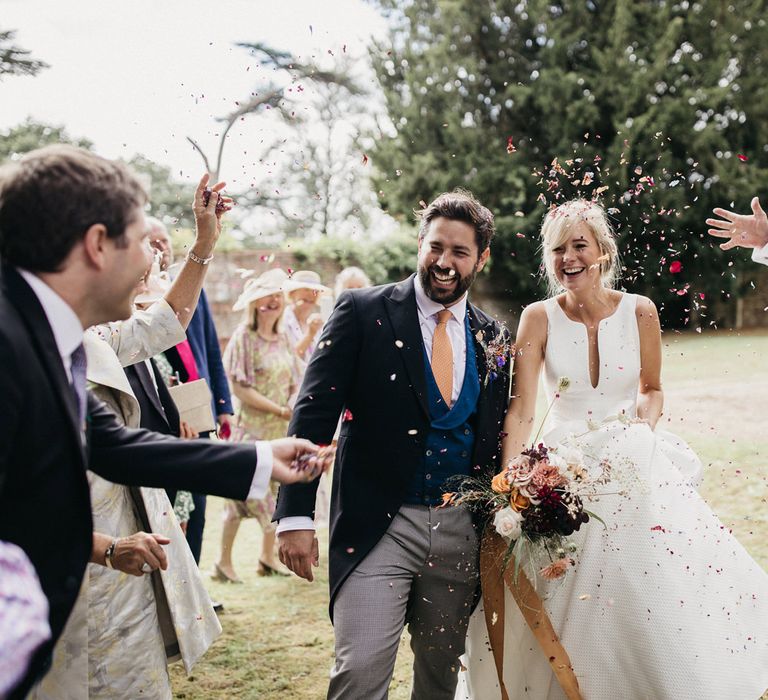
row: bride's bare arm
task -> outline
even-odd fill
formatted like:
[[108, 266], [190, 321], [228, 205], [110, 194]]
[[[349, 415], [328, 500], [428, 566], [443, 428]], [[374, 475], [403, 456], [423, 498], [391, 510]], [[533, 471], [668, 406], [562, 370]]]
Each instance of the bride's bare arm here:
[[527, 446], [535, 416], [539, 378], [544, 357], [547, 329], [547, 319], [545, 307], [540, 301], [527, 307], [522, 313], [518, 330], [512, 381], [511, 398], [503, 429], [507, 434], [502, 443], [502, 464], [506, 464], [507, 460], [515, 456]]
[[662, 414], [664, 399], [661, 381], [661, 332], [657, 309], [652, 301], [646, 297], [638, 296], [636, 311], [640, 340], [640, 350], [641, 368], [637, 402], [637, 414], [639, 418], [648, 422], [653, 430]]

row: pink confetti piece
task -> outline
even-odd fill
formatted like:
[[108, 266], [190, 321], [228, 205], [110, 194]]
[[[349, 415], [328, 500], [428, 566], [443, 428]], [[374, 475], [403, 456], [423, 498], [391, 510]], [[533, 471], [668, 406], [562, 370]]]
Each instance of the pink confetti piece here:
[[670, 273], [675, 274], [679, 273], [682, 269], [682, 265], [680, 261], [674, 261], [670, 264], [669, 269]]
[[510, 135], [507, 140], [506, 150], [508, 154], [512, 154], [516, 152], [516, 148], [513, 143], [513, 139]]
[[741, 154], [737, 154], [738, 159], [742, 162], [744, 162], [748, 161], [748, 156]]

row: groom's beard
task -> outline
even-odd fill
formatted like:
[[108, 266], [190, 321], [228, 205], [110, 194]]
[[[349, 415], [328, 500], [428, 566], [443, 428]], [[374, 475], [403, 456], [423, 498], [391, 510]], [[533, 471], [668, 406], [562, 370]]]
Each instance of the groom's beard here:
[[417, 273], [423, 289], [428, 297], [436, 302], [447, 306], [455, 302], [463, 296], [471, 286], [478, 273], [479, 259], [471, 273], [464, 277], [458, 277], [457, 281], [453, 289], [446, 290], [437, 288], [433, 285], [431, 272], [434, 271], [442, 275], [447, 274], [449, 270], [433, 265], [428, 268], [422, 267], [418, 268]]

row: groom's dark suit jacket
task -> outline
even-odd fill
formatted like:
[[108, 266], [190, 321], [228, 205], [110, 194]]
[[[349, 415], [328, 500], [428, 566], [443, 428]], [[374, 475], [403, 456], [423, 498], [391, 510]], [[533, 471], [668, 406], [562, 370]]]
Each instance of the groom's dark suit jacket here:
[[43, 671], [52, 645], [60, 635], [77, 596], [92, 547], [92, 518], [86, 467], [115, 483], [156, 487], [180, 488], [240, 499], [248, 494], [256, 464], [256, 446], [180, 440], [146, 431], [125, 429], [105, 406], [89, 394], [85, 447], [77, 418], [76, 399], [64, 369], [50, 325], [34, 292], [16, 270], [3, 264], [0, 282], [0, 539], [18, 544], [32, 561], [49, 602], [52, 640], [41, 649], [22, 688]]
[[[310, 360], [289, 427], [289, 433], [324, 444], [331, 443], [341, 410], [348, 409], [353, 418], [342, 423], [334, 471], [331, 510], [329, 566], [332, 615], [333, 601], [342, 583], [381, 538], [401, 506], [416, 467], [424, 460], [425, 442], [430, 426], [423, 344], [412, 277], [396, 284], [346, 292], [340, 297]], [[468, 303], [469, 322], [475, 342], [481, 391], [477, 406], [473, 468], [474, 474], [497, 472], [502, 424], [509, 400], [510, 362], [486, 383], [487, 367], [485, 345], [503, 331], [497, 323], [474, 306]], [[313, 516], [317, 483], [281, 487], [274, 519], [300, 515]]]

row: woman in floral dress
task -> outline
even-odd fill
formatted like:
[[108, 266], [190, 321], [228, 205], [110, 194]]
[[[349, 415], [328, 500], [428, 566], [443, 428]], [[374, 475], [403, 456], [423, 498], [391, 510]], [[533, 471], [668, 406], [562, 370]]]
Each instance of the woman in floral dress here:
[[[268, 440], [285, 436], [291, 414], [290, 405], [298, 387], [300, 372], [295, 353], [280, 325], [285, 307], [284, 287], [288, 276], [280, 269], [272, 269], [249, 281], [233, 309], [246, 311], [244, 320], [235, 330], [224, 352], [223, 363], [231, 384], [236, 406], [234, 440]], [[275, 489], [262, 500], [227, 501], [225, 506], [220, 557], [214, 566], [214, 578], [240, 583], [232, 562], [232, 549], [242, 518], [256, 518], [259, 522], [263, 532], [262, 548], [257, 571], [259, 575], [284, 574], [275, 552], [275, 528], [271, 520], [275, 505]]]

